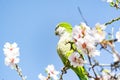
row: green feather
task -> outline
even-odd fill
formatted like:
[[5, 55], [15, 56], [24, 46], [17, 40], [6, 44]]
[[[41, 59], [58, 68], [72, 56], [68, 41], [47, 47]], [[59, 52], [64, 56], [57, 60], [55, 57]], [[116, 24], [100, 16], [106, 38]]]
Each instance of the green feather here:
[[71, 68], [76, 74], [79, 78], [81, 80], [88, 80], [87, 72], [86, 71], [84, 67], [82, 66], [74, 68], [72, 65]]

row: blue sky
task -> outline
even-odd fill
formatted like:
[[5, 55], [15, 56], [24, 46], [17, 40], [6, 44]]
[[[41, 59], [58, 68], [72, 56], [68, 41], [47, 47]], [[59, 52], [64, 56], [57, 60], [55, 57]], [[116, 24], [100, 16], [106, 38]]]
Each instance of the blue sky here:
[[[57, 54], [56, 50], [56, 46], [59, 38], [54, 35], [55, 26], [60, 22], [64, 22], [63, 21], [71, 23], [74, 26], [78, 24], [83, 21], [77, 9], [78, 5], [81, 8], [82, 12], [88, 23], [91, 27], [95, 25], [97, 22], [104, 23], [120, 15], [120, 11], [110, 7], [107, 3], [101, 0], [0, 0], [0, 80], [4, 79], [5, 80], [21, 80], [16, 71], [11, 69], [4, 64], [4, 59], [5, 57], [3, 53], [3, 45], [7, 42], [12, 42], [10, 43], [16, 42], [20, 48], [20, 61], [19, 66], [22, 68], [23, 74], [27, 76], [27, 80], [38, 80], [38, 74], [41, 73], [44, 75], [46, 75], [44, 70], [47, 66], [49, 64], [54, 64], [56, 69], [59, 70], [61, 69], [63, 65], [60, 59]], [[69, 70], [67, 74], [64, 75], [64, 80], [78, 80], [77, 76], [70, 70]], [[112, 24], [110, 27], [115, 25], [120, 26], [116, 21], [116, 24]], [[116, 27], [116, 29], [114, 30], [116, 30], [120, 27]], [[108, 29], [109, 32], [112, 29]]]

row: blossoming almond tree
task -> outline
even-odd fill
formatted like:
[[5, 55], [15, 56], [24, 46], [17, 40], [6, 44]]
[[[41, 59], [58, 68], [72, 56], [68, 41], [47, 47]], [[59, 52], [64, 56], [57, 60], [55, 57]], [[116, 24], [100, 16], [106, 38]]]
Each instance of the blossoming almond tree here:
[[[89, 68], [88, 70], [87, 68], [83, 68], [88, 72], [85, 74], [81, 74], [86, 72], [83, 71], [85, 70], [80, 70], [81, 72], [80, 74], [79, 71], [77, 71], [74, 73], [78, 72], [78, 74], [77, 74], [80, 80], [87, 80], [87, 78], [83, 78], [83, 76], [87, 75], [89, 79], [100, 80], [119, 80], [119, 76], [117, 72], [116, 72], [113, 74], [112, 74], [114, 70], [120, 67], [119, 62], [120, 64], [120, 57], [119, 53], [115, 50], [114, 43], [115, 42], [119, 42], [120, 37], [120, 31], [116, 32], [116, 38], [114, 39], [106, 39], [107, 32], [106, 34], [105, 30], [106, 26], [105, 24], [100, 24], [98, 23], [94, 26], [96, 27], [91, 28], [84, 23], [81, 23], [81, 24], [74, 27], [72, 31], [71, 38], [68, 37], [65, 32], [67, 29], [71, 29], [68, 27], [70, 26], [64, 27], [62, 26], [66, 23], [62, 22], [64, 23], [60, 23], [61, 26], [58, 27], [64, 28], [62, 30], [58, 28], [56, 30], [58, 35], [59, 33], [60, 37], [60, 41], [59, 39], [58, 46], [58, 51], [59, 55], [61, 58], [64, 64], [67, 68], [66, 70], [70, 68], [74, 70], [81, 66], [85, 67], [87, 63]], [[99, 61], [95, 60], [96, 55], [97, 56], [100, 56], [101, 52], [100, 50], [97, 50], [98, 45], [99, 46], [101, 46], [100, 49], [102, 48], [102, 49], [106, 50], [110, 53], [112, 53], [114, 63], [108, 64], [100, 64]], [[95, 69], [94, 67], [98, 67], [101, 68], [100, 73], [104, 73], [102, 74], [98, 74]], [[108, 71], [104, 71], [106, 70], [104, 66], [108, 66], [112, 69]], [[95, 75], [91, 75], [89, 70], [91, 68], [94, 74]], [[107, 50], [108, 45], [110, 48], [110, 50]], [[64, 51], [68, 49], [68, 53], [67, 51]], [[66, 45], [69, 43], [69, 46]], [[61, 37], [62, 35], [63, 37], [62, 39]], [[69, 39], [69, 40], [66, 39], [70, 38]], [[65, 43], [63, 42], [66, 41]], [[67, 22], [66, 24], [68, 24]], [[59, 52], [60, 50], [60, 54]], [[81, 75], [78, 75], [79, 74]]]
[[[117, 75], [117, 71], [113, 74], [112, 74], [114, 71], [115, 70], [120, 67], [119, 63], [120, 61], [120, 57], [119, 52], [115, 50], [115, 46], [114, 44], [115, 42], [119, 42], [119, 30], [116, 34], [116, 38], [114, 40], [113, 37], [109, 38], [106, 37], [110, 34], [107, 34], [106, 29], [107, 25], [108, 25], [116, 21], [120, 20], [119, 16], [118, 18], [114, 19], [111, 21], [104, 24], [100, 24], [100, 23], [95, 24], [95, 27], [92, 28], [85, 23], [82, 22], [81, 24], [76, 26], [72, 29], [69, 23], [63, 22], [59, 23], [56, 28], [55, 31], [56, 34], [59, 35], [60, 39], [58, 43], [57, 50], [60, 57], [62, 61], [67, 69], [64, 69], [65, 71], [70, 68], [77, 74], [80, 80], [88, 80], [89, 77], [89, 79], [98, 80], [118, 80], [120, 79], [118, 73]], [[113, 63], [109, 64], [100, 64], [95, 58], [96, 56], [100, 56], [101, 49], [103, 49], [112, 54], [113, 59]], [[107, 0], [107, 2], [109, 2], [111, 6], [116, 8], [119, 9], [119, 0], [113, 1]], [[104, 71], [106, 70], [104, 66], [108, 66], [112, 69], [109, 71]], [[100, 72], [98, 73], [96, 72], [96, 68], [94, 67], [98, 67], [102, 69], [98, 71]], [[82, 67], [83, 65], [84, 69], [85, 70], [77, 70], [78, 67]], [[91, 71], [89, 70], [92, 70], [94, 74], [95, 75], [91, 75]], [[88, 70], [86, 67], [87, 64]], [[103, 73], [104, 74], [99, 74], [99, 73]], [[109, 51], [108, 49], [109, 46]], [[74, 70], [76, 69], [77, 71]], [[87, 76], [86, 78], [84, 77]], [[113, 34], [111, 35], [113, 36]]]
[[[61, 73], [55, 69], [54, 65], [48, 65], [46, 69], [45, 70], [47, 74], [47, 76], [44, 76], [40, 73], [37, 77], [41, 80], [63, 80], [63, 74], [67, 73], [68, 68], [69, 69], [72, 69], [76, 74], [79, 78], [79, 80], [120, 80], [120, 72], [118, 71], [117, 71], [120, 67], [120, 56], [119, 52], [115, 49], [115, 45], [114, 43], [120, 42], [120, 30], [117, 31], [115, 35], [117, 37], [113, 38], [114, 34], [110, 33], [113, 35], [109, 35], [106, 30], [108, 25], [109, 25], [116, 21], [120, 20], [120, 17], [113, 19], [110, 21], [104, 24], [96, 23], [94, 27], [92, 27], [88, 26], [88, 24], [84, 22], [82, 22], [74, 27], [70, 26], [72, 25], [66, 22], [62, 22], [57, 25], [54, 33], [60, 37], [60, 39], [57, 46], [57, 50], [58, 54], [62, 61], [64, 65], [64, 66], [61, 71]], [[20, 55], [19, 48], [17, 44], [18, 43], [12, 43], [6, 42], [3, 49], [5, 57], [5, 65], [9, 66], [12, 69], [17, 71], [22, 80], [26, 80], [26, 77], [23, 76], [21, 69], [18, 65], [19, 61], [20, 61], [19, 56]], [[112, 62], [107, 64], [102, 64], [100, 61], [96, 60], [96, 56], [100, 56], [102, 51], [100, 50], [102, 49], [108, 52], [113, 58], [114, 59], [110, 61]], [[120, 0], [106, 0], [110, 5], [112, 7], [116, 7], [114, 8], [119, 9]], [[105, 68], [108, 67], [110, 68]]]
[[39, 79], [42, 80], [47, 80], [51, 79], [58, 80], [59, 79], [57, 75], [59, 74], [59, 72], [55, 70], [54, 65], [50, 64], [52, 65], [48, 65], [46, 69], [45, 69], [47, 73], [47, 77], [44, 76], [40, 73], [38, 76]]
[[18, 56], [20, 55], [19, 49], [16, 43], [10, 44], [12, 43], [6, 42], [4, 46], [4, 49], [3, 49], [5, 56], [5, 63], [6, 65], [11, 67], [11, 68], [16, 70], [19, 75], [22, 79], [22, 80], [26, 80], [26, 76], [25, 78], [22, 74], [21, 68], [18, 66], [19, 60]]

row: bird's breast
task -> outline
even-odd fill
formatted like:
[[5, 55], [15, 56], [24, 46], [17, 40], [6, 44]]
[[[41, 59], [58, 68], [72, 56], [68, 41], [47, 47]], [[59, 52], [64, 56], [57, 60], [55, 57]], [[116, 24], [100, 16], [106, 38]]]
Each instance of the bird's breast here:
[[71, 45], [71, 44], [66, 41], [60, 41], [57, 46], [58, 53], [61, 54], [66, 54], [67, 51], [70, 51]]

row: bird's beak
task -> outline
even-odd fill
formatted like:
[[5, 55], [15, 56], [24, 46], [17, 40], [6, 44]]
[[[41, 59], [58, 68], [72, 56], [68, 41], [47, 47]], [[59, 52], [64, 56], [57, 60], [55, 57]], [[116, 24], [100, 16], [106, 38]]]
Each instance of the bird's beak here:
[[55, 31], [55, 35], [58, 35], [58, 33], [59, 32]]
[[58, 25], [55, 29], [55, 35], [58, 35], [58, 30], [57, 32]]

